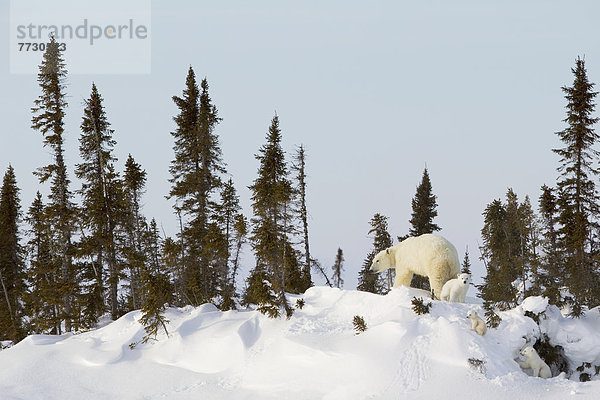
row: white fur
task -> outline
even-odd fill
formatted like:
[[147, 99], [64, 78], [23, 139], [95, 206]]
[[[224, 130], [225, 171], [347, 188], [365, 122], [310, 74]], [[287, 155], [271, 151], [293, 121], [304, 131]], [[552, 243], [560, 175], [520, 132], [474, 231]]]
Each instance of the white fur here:
[[443, 285], [451, 278], [457, 275], [460, 271], [460, 266], [456, 249], [451, 243], [441, 236], [430, 234], [426, 234], [416, 237], [411, 237], [394, 246], [380, 252], [375, 256], [370, 269], [376, 272], [381, 272], [390, 268], [396, 268], [394, 287], [410, 285], [413, 274], [424, 276], [429, 278], [430, 285], [436, 298], [439, 298]]
[[519, 353], [526, 357], [525, 361], [519, 363], [520, 367], [524, 369], [528, 368], [532, 368], [533, 377], [550, 378], [552, 377], [551, 371], [548, 365], [543, 361], [532, 346], [528, 346]]
[[479, 316], [477, 312], [473, 311], [468, 311], [467, 316], [471, 321], [472, 324], [471, 329], [480, 335], [485, 335], [487, 331], [487, 327], [485, 321], [480, 317]]
[[471, 275], [464, 273], [457, 275], [457, 278], [448, 280], [444, 285], [441, 292], [440, 299], [446, 301], [455, 302], [459, 302], [464, 303], [469, 286], [471, 282]]

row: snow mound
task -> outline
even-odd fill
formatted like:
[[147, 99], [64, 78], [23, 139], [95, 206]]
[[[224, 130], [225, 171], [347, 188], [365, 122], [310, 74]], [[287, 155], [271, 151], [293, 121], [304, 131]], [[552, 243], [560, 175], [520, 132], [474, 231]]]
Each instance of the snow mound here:
[[[530, 377], [516, 362], [519, 350], [544, 332], [564, 348], [566, 354], [574, 360], [600, 364], [600, 312], [591, 309], [581, 320], [566, 319], [543, 298], [528, 298], [516, 309], [501, 313], [502, 323], [483, 337], [470, 330], [467, 312], [472, 309], [483, 315], [480, 303], [471, 297], [463, 304], [434, 301], [429, 314], [418, 316], [412, 310], [411, 300], [414, 296], [428, 298], [427, 292], [403, 287], [394, 289], [385, 296], [314, 286], [304, 294], [290, 297], [291, 304], [302, 297], [306, 305], [289, 319], [270, 319], [253, 310], [220, 312], [214, 305], [167, 309], [169, 336], [161, 333], [157, 341], [130, 348], [130, 343], [139, 342], [144, 334], [139, 312], [132, 312], [94, 331], [73, 335], [51, 336], [35, 335], [0, 353], [0, 399], [99, 399], [112, 398], [135, 399], [368, 399], [482, 397], [487, 399], [526, 398], [563, 399], [576, 393], [581, 400], [600, 397], [600, 380], [582, 383], [559, 376], [547, 380]], [[355, 315], [363, 316], [368, 329], [357, 336], [351, 322]], [[525, 311], [544, 314], [539, 325], [525, 315]]]

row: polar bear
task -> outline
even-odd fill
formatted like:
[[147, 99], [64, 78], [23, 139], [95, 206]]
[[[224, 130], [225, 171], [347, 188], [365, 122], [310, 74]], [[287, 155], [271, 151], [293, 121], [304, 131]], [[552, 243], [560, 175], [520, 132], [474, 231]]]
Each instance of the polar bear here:
[[467, 273], [457, 274], [457, 278], [451, 279], [449, 280], [443, 285], [440, 297], [441, 300], [453, 302], [459, 302], [464, 303], [469, 286], [471, 282], [471, 275]]
[[396, 268], [394, 287], [410, 285], [413, 274], [429, 277], [430, 286], [435, 297], [439, 299], [442, 288], [445, 282], [460, 273], [460, 266], [456, 249], [451, 243], [441, 236], [433, 234], [426, 234], [416, 237], [410, 237], [396, 245], [380, 252], [374, 258], [370, 270], [378, 273], [391, 268]]
[[477, 312], [471, 310], [467, 312], [467, 317], [471, 320], [472, 326], [471, 324], [471, 329], [477, 333], [482, 336], [486, 334], [487, 330], [487, 327], [485, 321], [479, 316]]
[[525, 361], [519, 363], [520, 367], [524, 369], [528, 368], [532, 368], [533, 377], [549, 378], [553, 377], [551, 371], [548, 365], [543, 361], [532, 346], [528, 346], [519, 353], [526, 357]]

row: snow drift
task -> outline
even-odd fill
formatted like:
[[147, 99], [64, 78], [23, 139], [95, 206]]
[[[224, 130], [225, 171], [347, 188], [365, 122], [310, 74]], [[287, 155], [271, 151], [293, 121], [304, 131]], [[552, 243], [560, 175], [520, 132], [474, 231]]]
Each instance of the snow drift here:
[[[501, 314], [503, 323], [482, 337], [471, 330], [466, 314], [470, 309], [484, 315], [478, 300], [467, 298], [469, 305], [434, 301], [430, 314], [418, 316], [410, 309], [413, 296], [427, 297], [423, 291], [401, 287], [384, 296], [315, 286], [301, 296], [291, 296], [304, 299], [306, 305], [289, 319], [270, 319], [253, 310], [220, 312], [211, 304], [167, 310], [169, 337], [159, 336], [157, 342], [137, 345], [133, 350], [129, 345], [140, 340], [144, 334], [139, 312], [132, 312], [99, 329], [81, 334], [56, 336], [35, 335], [0, 353], [0, 399], [160, 399], [381, 399], [484, 398], [488, 399], [523, 398], [566, 399], [575, 394], [579, 400], [600, 397], [600, 377], [592, 374], [592, 382], [579, 382], [575, 375], [569, 379], [564, 373], [547, 380], [531, 377], [515, 362], [520, 348], [546, 332], [553, 345], [561, 345], [574, 368], [583, 362], [600, 365], [600, 312], [591, 309], [581, 320], [566, 319], [542, 298], [530, 298], [515, 309]], [[369, 329], [356, 336], [352, 323], [354, 315], [362, 315]], [[541, 315], [539, 325], [525, 315], [526, 310]], [[473, 367], [467, 359], [481, 360], [483, 364]]]

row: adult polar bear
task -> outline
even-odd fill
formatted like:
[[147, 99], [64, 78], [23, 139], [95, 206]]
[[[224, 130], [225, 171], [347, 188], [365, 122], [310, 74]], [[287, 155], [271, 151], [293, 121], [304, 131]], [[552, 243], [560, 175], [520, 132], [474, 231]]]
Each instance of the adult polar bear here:
[[460, 266], [457, 252], [454, 246], [447, 240], [439, 235], [431, 234], [424, 234], [417, 237], [410, 237], [396, 245], [378, 253], [374, 258], [370, 270], [378, 273], [391, 268], [396, 268], [394, 287], [410, 285], [413, 274], [424, 276], [428, 278], [435, 297], [439, 299], [444, 283], [460, 274]]

